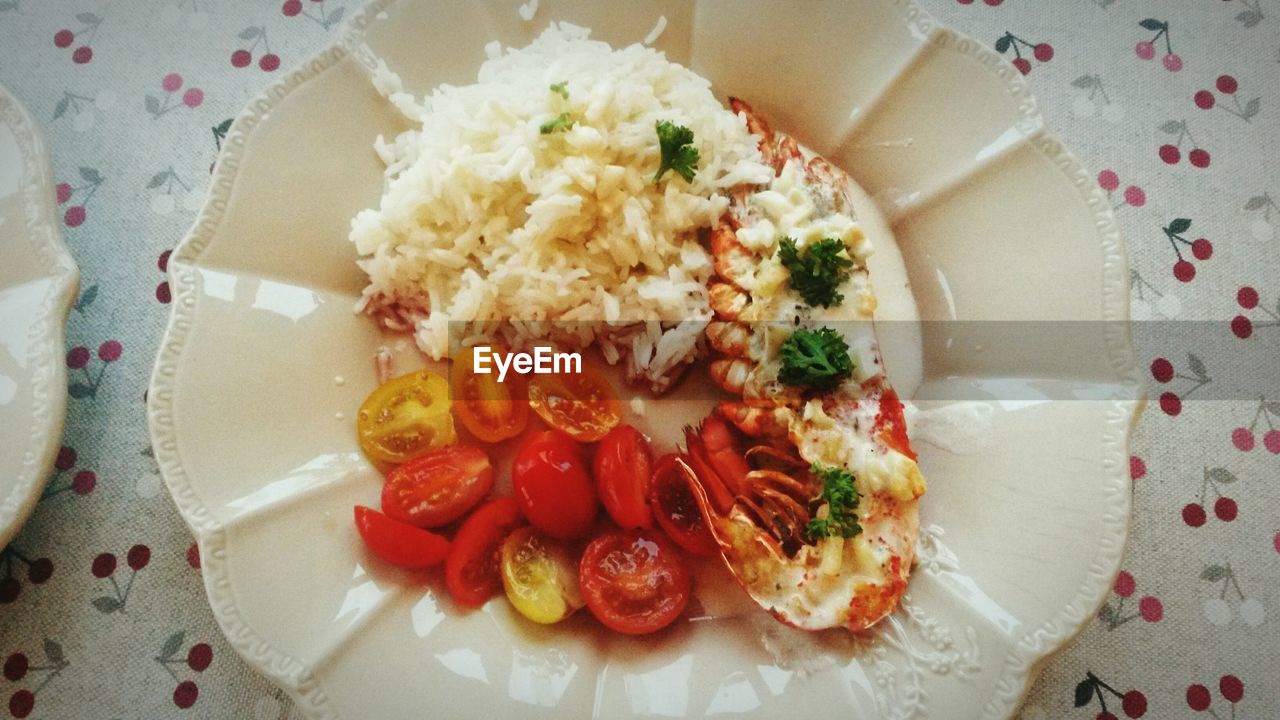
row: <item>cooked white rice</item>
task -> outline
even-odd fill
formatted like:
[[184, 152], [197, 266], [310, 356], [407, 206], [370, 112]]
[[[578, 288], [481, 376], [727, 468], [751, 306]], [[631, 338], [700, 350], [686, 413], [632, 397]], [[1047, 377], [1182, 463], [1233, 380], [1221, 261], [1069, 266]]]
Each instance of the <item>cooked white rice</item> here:
[[[539, 339], [579, 347], [597, 341], [612, 362], [624, 356], [645, 375], [655, 378], [692, 355], [701, 324], [711, 317], [706, 287], [712, 267], [696, 231], [715, 224], [728, 206], [726, 190], [738, 184], [767, 182], [772, 175], [741, 119], [714, 98], [707, 80], [639, 43], [619, 50], [588, 38], [589, 30], [562, 23], [553, 25], [528, 47], [505, 51], [491, 46], [475, 85], [439, 87], [421, 102], [403, 91], [398, 77], [381, 63], [374, 85], [417, 126], [388, 142], [379, 136], [375, 148], [388, 167], [380, 207], [359, 212], [350, 232], [370, 281], [359, 307], [393, 328], [413, 331], [420, 349], [436, 360], [447, 354], [451, 340], [496, 333], [514, 347]], [[660, 157], [655, 122], [664, 119], [692, 129], [701, 156], [696, 177], [689, 183], [672, 171], [653, 183]], [[566, 111], [576, 121], [570, 130], [543, 135], [539, 126]], [[549, 88], [565, 82], [567, 100]]]

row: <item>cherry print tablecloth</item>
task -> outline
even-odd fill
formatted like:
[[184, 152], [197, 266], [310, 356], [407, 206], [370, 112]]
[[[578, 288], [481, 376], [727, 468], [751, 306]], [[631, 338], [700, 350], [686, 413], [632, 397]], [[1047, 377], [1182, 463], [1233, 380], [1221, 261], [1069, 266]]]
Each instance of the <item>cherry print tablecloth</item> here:
[[[1043, 671], [1023, 710], [1023, 718], [1191, 717], [1201, 711], [1222, 719], [1280, 717], [1280, 390], [1213, 394], [1236, 355], [1248, 348], [1273, 348], [1260, 362], [1275, 367], [1280, 326], [1280, 4], [1274, 0], [920, 0], [944, 22], [993, 44], [1026, 72], [1048, 120], [1108, 189], [1129, 246], [1134, 318], [1222, 330], [1137, 333], [1153, 401], [1133, 437], [1134, 526], [1123, 570], [1096, 621]], [[152, 462], [142, 400], [169, 303], [165, 261], [198, 210], [220, 140], [234, 114], [267, 83], [326, 43], [356, 0], [0, 0], [0, 78], [44, 125], [57, 177], [66, 238], [83, 272], [82, 290], [69, 321], [70, 401], [62, 450], [44, 496], [27, 526], [0, 558], [0, 717], [296, 717], [288, 699], [248, 668], [224, 643], [205, 602], [197, 554]]]

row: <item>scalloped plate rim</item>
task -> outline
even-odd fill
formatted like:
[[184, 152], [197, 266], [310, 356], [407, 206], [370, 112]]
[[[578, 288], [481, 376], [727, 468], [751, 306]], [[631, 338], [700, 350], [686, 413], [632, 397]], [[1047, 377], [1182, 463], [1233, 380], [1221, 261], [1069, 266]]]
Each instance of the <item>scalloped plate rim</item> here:
[[18, 533], [33, 511], [48, 480], [63, 432], [67, 399], [66, 367], [62, 357], [65, 347], [65, 325], [79, 286], [79, 270], [63, 239], [54, 209], [53, 174], [46, 145], [30, 114], [12, 93], [0, 85], [0, 121], [8, 125], [19, 148], [23, 163], [21, 188], [28, 217], [24, 231], [44, 262], [46, 274], [40, 277], [53, 281], [39, 309], [41, 314], [32, 326], [46, 325], [27, 352], [33, 368], [25, 378], [32, 386], [34, 399], [31, 415], [31, 444], [15, 482], [6, 495], [0, 498], [0, 547], [7, 545]]
[[[148, 395], [147, 414], [158, 466], [183, 518], [196, 537], [202, 560], [202, 575], [216, 620], [229, 643], [252, 667], [286, 691], [310, 718], [337, 717], [322, 685], [306, 665], [269, 644], [240, 618], [221, 557], [226, 531], [210, 514], [188, 481], [176, 451], [176, 433], [170, 417], [174, 370], [182, 355], [182, 338], [191, 328], [194, 264], [208, 245], [225, 212], [227, 196], [239, 172], [239, 159], [248, 136], [275, 104], [349, 55], [361, 60], [364, 30], [375, 15], [398, 0], [369, 0], [344, 23], [336, 39], [254, 97], [236, 117], [217, 158], [217, 165], [205, 202], [191, 229], [174, 251], [168, 272], [174, 291], [173, 307], [155, 363]], [[1106, 335], [1111, 362], [1122, 387], [1132, 390], [1132, 398], [1112, 402], [1103, 439], [1107, 454], [1101, 469], [1108, 494], [1119, 501], [1108, 515], [1110, 536], [1099, 539], [1091, 584], [1086, 584], [1051, 621], [1029, 630], [1011, 646], [993, 696], [984, 707], [984, 717], [1010, 717], [1017, 710], [1043, 664], [1087, 627], [1108, 593], [1123, 556], [1132, 517], [1128, 464], [1128, 440], [1146, 402], [1127, 323]], [[1129, 285], [1126, 254], [1113, 213], [1100, 188], [1081, 163], [1047, 127], [1024, 78], [1009, 61], [981, 41], [938, 23], [913, 0], [884, 0], [899, 8], [904, 20], [926, 35], [938, 30], [973, 45], [973, 52], [1004, 84], [1019, 105], [1020, 122], [1038, 124], [1039, 130], [1028, 146], [1045, 155], [1076, 187], [1094, 217], [1104, 256], [1102, 272], [1103, 316], [1112, 328], [1129, 317]]]

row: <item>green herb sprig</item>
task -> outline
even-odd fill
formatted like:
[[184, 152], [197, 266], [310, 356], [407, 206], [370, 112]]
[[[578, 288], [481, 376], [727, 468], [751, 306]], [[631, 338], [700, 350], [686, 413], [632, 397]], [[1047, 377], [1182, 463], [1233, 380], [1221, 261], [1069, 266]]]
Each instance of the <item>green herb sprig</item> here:
[[656, 132], [658, 136], [661, 155], [660, 166], [653, 180], [656, 184], [668, 170], [674, 171], [688, 181], [692, 181], [697, 171], [696, 165], [699, 159], [699, 151], [693, 146], [694, 134], [690, 129], [665, 120], [659, 120], [656, 124]]
[[803, 329], [796, 330], [781, 346], [780, 353], [782, 364], [778, 379], [785, 384], [803, 386], [818, 390], [831, 390], [853, 373], [854, 365], [848, 345], [840, 334], [831, 328], [824, 327], [814, 331]]
[[826, 537], [837, 536], [848, 538], [855, 536], [862, 531], [856, 517], [856, 511], [859, 500], [859, 495], [856, 489], [854, 475], [843, 468], [832, 466], [824, 466], [814, 463], [811, 467], [811, 472], [823, 481], [823, 488], [820, 497], [827, 505], [829, 514], [824, 518], [812, 518], [805, 532], [810, 543]]
[[784, 236], [779, 243], [778, 256], [781, 262], [790, 272], [789, 284], [804, 300], [809, 305], [827, 307], [840, 304], [843, 300], [843, 294], [837, 289], [847, 278], [854, 263], [848, 256], [844, 243], [836, 238], [825, 238], [806, 246], [801, 253], [793, 239]]

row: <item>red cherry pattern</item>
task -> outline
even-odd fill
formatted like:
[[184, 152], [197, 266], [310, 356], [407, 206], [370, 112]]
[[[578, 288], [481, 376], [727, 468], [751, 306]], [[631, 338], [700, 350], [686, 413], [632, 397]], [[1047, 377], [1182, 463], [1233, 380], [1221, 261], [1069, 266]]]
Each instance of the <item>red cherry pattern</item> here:
[[[70, 56], [74, 64], [81, 65], [88, 64], [93, 59], [93, 51], [91, 45], [103, 21], [103, 17], [92, 12], [79, 12], [75, 16], [79, 29], [63, 28], [55, 32], [53, 38], [53, 43], [56, 48], [63, 49], [68, 49], [75, 45]], [[82, 44], [76, 45], [77, 41]]]
[[1116, 720], [1117, 716], [1107, 708], [1107, 696], [1120, 700], [1120, 709], [1127, 718], [1141, 718], [1147, 713], [1148, 705], [1146, 695], [1138, 690], [1132, 689], [1122, 693], [1090, 671], [1074, 688], [1074, 704], [1077, 709], [1096, 701], [1100, 710], [1094, 717], [1098, 720]]
[[[1186, 692], [1186, 702], [1189, 708], [1197, 712], [1209, 711], [1213, 700], [1210, 689], [1202, 684], [1196, 683], [1188, 686]], [[1236, 675], [1229, 674], [1221, 676], [1218, 683], [1218, 690], [1223, 699], [1233, 705], [1240, 702], [1244, 695], [1244, 684]], [[1231, 712], [1231, 717], [1235, 716], [1234, 708]]]
[[1132, 574], [1126, 571], [1121, 571], [1114, 580], [1112, 589], [1117, 599], [1108, 601], [1099, 609], [1098, 618], [1109, 630], [1113, 630], [1133, 620], [1140, 618], [1149, 623], [1155, 623], [1163, 618], [1163, 603], [1154, 595], [1144, 595], [1137, 602], [1137, 612], [1128, 611], [1126, 607], [1129, 598], [1133, 596], [1137, 589], [1137, 583]]
[[173, 695], [173, 701], [176, 706], [181, 709], [186, 709], [192, 707], [198, 698], [199, 692], [198, 687], [192, 680], [184, 680], [179, 683], [175, 689]]
[[1033, 43], [1014, 35], [1010, 32], [1007, 32], [996, 40], [994, 47], [1000, 54], [1006, 54], [1011, 51], [1015, 54], [1011, 64], [1023, 75], [1029, 74], [1033, 67], [1032, 62], [1024, 55], [1024, 51], [1038, 62], [1043, 63], [1049, 62], [1054, 56], [1054, 48], [1047, 42]]
[[4, 575], [0, 579], [0, 605], [6, 605], [15, 602], [22, 593], [23, 583], [19, 574], [24, 565], [26, 569], [26, 580], [32, 585], [42, 585], [50, 580], [54, 573], [55, 567], [51, 559], [44, 557], [30, 557], [18, 549], [13, 543], [0, 550], [0, 567], [4, 568]]
[[65, 204], [78, 194], [82, 195], [78, 203], [69, 207], [64, 211], [63, 218], [65, 225], [69, 228], [77, 228], [87, 220], [87, 206], [99, 187], [106, 181], [96, 168], [81, 166], [78, 171], [84, 184], [76, 187], [64, 182], [56, 185], [55, 190], [57, 200], [60, 205]]
[[[1250, 286], [1244, 286], [1238, 290], [1236, 298], [1238, 304], [1244, 310], [1255, 310], [1266, 315], [1269, 319], [1256, 321], [1243, 314], [1236, 315], [1231, 321], [1230, 326], [1234, 335], [1241, 339], [1249, 339], [1257, 328], [1270, 328], [1280, 327], [1280, 303], [1274, 311], [1260, 305], [1260, 296], [1257, 290]], [[1267, 424], [1271, 426], [1270, 416], [1275, 415], [1280, 420], [1280, 405], [1275, 405], [1273, 410], [1267, 412]], [[1280, 439], [1276, 439], [1276, 447], [1280, 448]], [[1252, 432], [1254, 424], [1249, 428]], [[1255, 426], [1257, 420], [1255, 415]]]
[[[60, 449], [54, 464], [54, 472], [47, 481], [46, 488], [41, 497], [42, 501], [69, 492], [81, 496], [91, 494], [96, 487], [98, 478], [92, 470], [82, 468], [73, 474], [69, 481], [63, 482], [65, 474], [76, 467], [79, 458], [74, 449], [65, 446]], [[72, 361], [88, 363], [88, 348], [79, 347], [68, 353], [68, 364], [71, 365]], [[71, 353], [75, 353], [74, 359]], [[50, 573], [52, 568], [50, 563]]]
[[1193, 241], [1186, 238], [1185, 233], [1192, 227], [1192, 220], [1185, 218], [1176, 218], [1161, 229], [1174, 252], [1176, 260], [1173, 266], [1173, 274], [1176, 279], [1184, 283], [1190, 282], [1195, 278], [1197, 271], [1196, 265], [1182, 253], [1184, 247], [1190, 249], [1190, 256], [1196, 260], [1205, 261], [1212, 257], [1214, 248], [1212, 243], [1207, 238], [1199, 238]]
[[58, 676], [70, 664], [66, 659], [61, 645], [53, 640], [46, 639], [43, 644], [44, 660], [33, 662], [25, 652], [20, 651], [9, 654], [5, 659], [3, 667], [3, 676], [8, 681], [29, 686], [19, 688], [10, 695], [8, 705], [10, 715], [15, 718], [24, 718], [29, 716], [35, 708], [36, 695]]
[[1147, 470], [1145, 462], [1142, 458], [1135, 456], [1130, 456], [1130, 471], [1131, 479], [1136, 480], [1145, 477]]
[[176, 684], [173, 694], [173, 702], [178, 708], [185, 709], [194, 705], [199, 695], [199, 687], [192, 678], [192, 673], [201, 673], [211, 665], [213, 658], [213, 650], [209, 644], [202, 642], [193, 644], [184, 654], [182, 650], [186, 635], [182, 630], [170, 635], [153, 659], [173, 678]]
[[102, 342], [97, 349], [97, 356], [102, 364], [96, 373], [91, 372], [89, 368], [92, 356], [88, 348], [84, 346], [77, 346], [70, 349], [66, 356], [66, 365], [70, 370], [80, 370], [80, 378], [71, 377], [68, 387], [68, 394], [75, 399], [94, 398], [105, 379], [107, 368], [122, 358], [124, 348], [121, 342], [113, 339]]
[[[263, 72], [273, 72], [279, 68], [281, 63], [280, 57], [271, 51], [265, 26], [250, 26], [241, 31], [238, 36], [241, 41], [250, 41], [248, 47], [240, 47], [233, 50], [230, 56], [231, 65], [236, 68], [242, 68], [249, 67], [254, 62], [254, 53], [260, 46], [264, 52], [258, 59], [257, 65]], [[282, 8], [283, 14], [287, 17], [294, 17], [302, 12], [301, 0], [287, 0]]]
[[1239, 481], [1235, 474], [1223, 467], [1209, 468], [1205, 467], [1202, 482], [1197, 500], [1185, 505], [1181, 511], [1183, 522], [1193, 528], [1204, 526], [1209, 518], [1206, 508], [1211, 492], [1215, 496], [1212, 507], [1214, 516], [1221, 522], [1230, 523], [1238, 518], [1239, 510], [1238, 502], [1233, 498], [1224, 494], [1225, 486], [1234, 484]]
[[1168, 165], [1178, 165], [1183, 158], [1182, 147], [1185, 142], [1192, 147], [1186, 154], [1187, 161], [1194, 167], [1203, 169], [1208, 167], [1211, 162], [1211, 155], [1207, 150], [1196, 146], [1196, 142], [1185, 120], [1169, 120], [1160, 126], [1161, 131], [1169, 135], [1177, 135], [1175, 142], [1161, 144], [1158, 148], [1157, 153], [1161, 161]]
[[110, 552], [102, 552], [93, 559], [90, 570], [93, 576], [101, 580], [110, 579], [111, 594], [100, 595], [91, 601], [92, 606], [104, 615], [124, 610], [135, 583], [137, 573], [149, 564], [151, 556], [151, 548], [142, 544], [136, 544], [127, 551], [124, 558], [129, 571], [129, 577], [120, 581], [114, 577], [119, 567], [119, 560], [116, 555]]
[[1246, 122], [1250, 122], [1261, 110], [1261, 98], [1253, 98], [1242, 102], [1237, 92], [1239, 88], [1239, 82], [1233, 76], [1224, 74], [1217, 77], [1214, 86], [1216, 91], [1226, 97], [1230, 102], [1220, 102], [1218, 97], [1213, 90], [1203, 89], [1196, 91], [1193, 96], [1195, 106], [1203, 110], [1210, 110], [1216, 107]]
[[1162, 385], [1168, 385], [1177, 380], [1180, 386], [1192, 385], [1180, 393], [1171, 390], [1161, 392], [1158, 398], [1159, 408], [1169, 416], [1178, 416], [1183, 408], [1183, 399], [1212, 382], [1205, 365], [1199, 357], [1189, 353], [1187, 357], [1188, 374], [1178, 373], [1170, 360], [1162, 357], [1154, 360], [1150, 366], [1150, 374], [1155, 381]]

